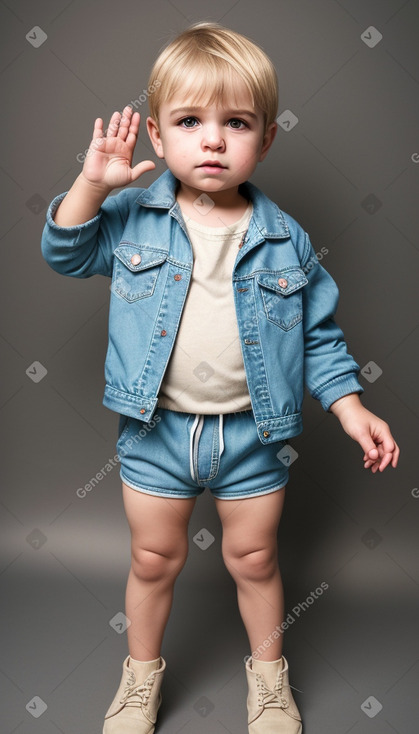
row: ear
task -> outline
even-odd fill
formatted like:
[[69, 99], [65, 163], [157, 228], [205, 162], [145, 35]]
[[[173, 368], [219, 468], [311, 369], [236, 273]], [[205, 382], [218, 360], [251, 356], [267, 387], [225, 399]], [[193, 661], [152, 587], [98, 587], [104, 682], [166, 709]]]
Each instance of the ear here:
[[272, 122], [269, 126], [267, 130], [263, 139], [262, 146], [260, 154], [259, 162], [263, 161], [266, 156], [268, 151], [272, 144], [277, 132], [278, 126], [277, 122]]
[[156, 154], [160, 158], [164, 158], [163, 143], [161, 138], [159, 129], [158, 124], [153, 118], [149, 116], [146, 121], [147, 131], [151, 141]]

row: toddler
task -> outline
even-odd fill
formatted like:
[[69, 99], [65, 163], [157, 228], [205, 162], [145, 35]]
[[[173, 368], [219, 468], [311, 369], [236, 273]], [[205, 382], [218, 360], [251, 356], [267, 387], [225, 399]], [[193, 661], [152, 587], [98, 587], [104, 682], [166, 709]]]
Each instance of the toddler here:
[[82, 170], [69, 191], [57, 196], [50, 204], [41, 244], [44, 258], [57, 273], [84, 279], [98, 273], [111, 278], [108, 346], [105, 365], [104, 405], [119, 414], [117, 445], [124, 507], [131, 533], [131, 563], [126, 592], [128, 655], [123, 662], [120, 685], [104, 718], [103, 734], [152, 734], [155, 729], [166, 662], [161, 655], [162, 640], [172, 604], [174, 584], [188, 556], [188, 522], [198, 495], [210, 489], [222, 524], [222, 556], [237, 586], [238, 605], [253, 654], [245, 658], [248, 734], [302, 734], [302, 720], [290, 688], [288, 663], [282, 652], [283, 591], [277, 556], [277, 534], [288, 478], [286, 441], [302, 432], [301, 409], [305, 384], [324, 409], [337, 417], [344, 431], [362, 447], [364, 467], [376, 472], [398, 464], [399, 450], [387, 424], [361, 405], [358, 365], [347, 351], [344, 335], [334, 320], [339, 294], [334, 280], [320, 264], [305, 230], [248, 180], [267, 155], [277, 132], [278, 97], [276, 71], [264, 51], [247, 37], [214, 23], [201, 22], [191, 25], [161, 51], [150, 74], [147, 131], [157, 157], [165, 160], [168, 169], [147, 188], [126, 187], [156, 166], [150, 159], [131, 166], [141, 118], [128, 104], [121, 114], [115, 111], [105, 132], [102, 119], [97, 118]]

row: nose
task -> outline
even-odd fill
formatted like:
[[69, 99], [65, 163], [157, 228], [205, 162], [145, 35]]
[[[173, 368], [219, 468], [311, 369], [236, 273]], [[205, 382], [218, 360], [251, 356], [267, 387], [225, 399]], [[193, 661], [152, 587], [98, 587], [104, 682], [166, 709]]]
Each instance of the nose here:
[[205, 125], [203, 129], [202, 141], [202, 148], [210, 148], [216, 150], [223, 149], [225, 146], [225, 142], [223, 134], [223, 127], [215, 123]]

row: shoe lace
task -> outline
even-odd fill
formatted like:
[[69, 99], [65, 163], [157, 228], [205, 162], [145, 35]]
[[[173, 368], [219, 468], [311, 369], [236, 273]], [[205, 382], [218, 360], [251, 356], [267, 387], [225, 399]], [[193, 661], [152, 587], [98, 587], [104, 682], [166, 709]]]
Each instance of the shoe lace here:
[[286, 698], [282, 695], [283, 681], [283, 675], [280, 671], [273, 690], [268, 687], [262, 675], [258, 673], [257, 675], [258, 691], [258, 703], [265, 708], [280, 708], [284, 709], [288, 707], [289, 704]]
[[125, 686], [120, 702], [122, 704], [135, 706], [142, 705], [147, 705], [148, 701], [154, 681], [154, 675], [150, 674], [143, 683], [137, 684], [135, 674], [131, 671], [129, 671], [129, 678]]

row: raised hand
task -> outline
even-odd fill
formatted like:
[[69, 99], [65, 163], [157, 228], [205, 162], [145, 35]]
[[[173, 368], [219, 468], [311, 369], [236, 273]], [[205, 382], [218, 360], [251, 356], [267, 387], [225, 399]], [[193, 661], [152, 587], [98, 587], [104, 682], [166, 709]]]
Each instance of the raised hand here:
[[91, 184], [105, 190], [110, 190], [128, 185], [147, 171], [152, 170], [156, 167], [154, 162], [150, 160], [142, 161], [133, 168], [131, 167], [133, 154], [137, 139], [140, 123], [140, 114], [127, 105], [124, 109], [122, 115], [118, 111], [114, 112], [110, 120], [109, 126], [104, 136], [102, 118], [96, 118], [94, 126], [93, 137], [83, 165], [82, 177]]

